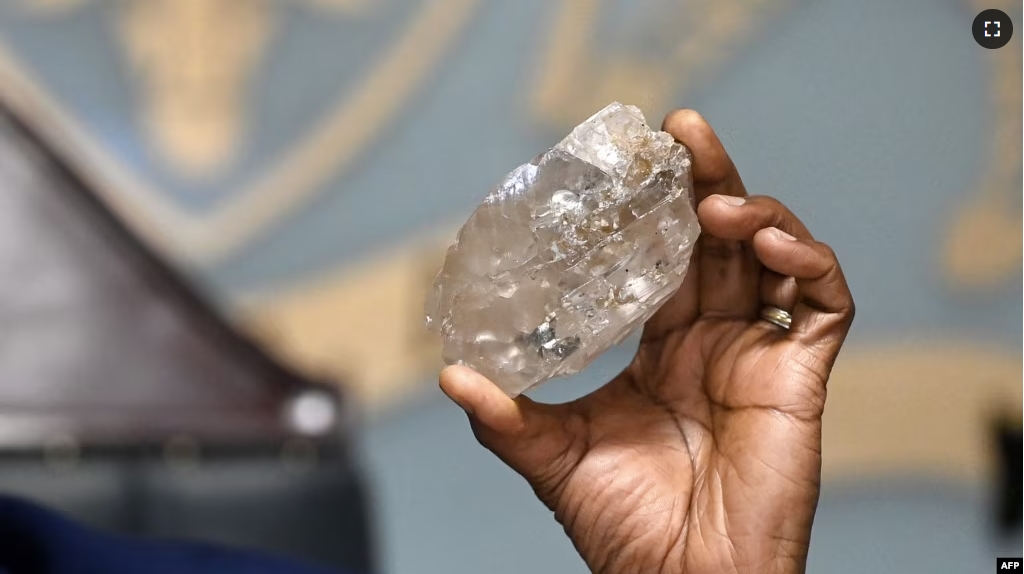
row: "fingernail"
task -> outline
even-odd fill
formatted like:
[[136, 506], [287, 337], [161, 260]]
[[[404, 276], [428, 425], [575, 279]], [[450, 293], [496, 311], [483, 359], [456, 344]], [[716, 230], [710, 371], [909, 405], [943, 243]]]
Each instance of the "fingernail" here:
[[772, 232], [776, 238], [787, 241], [795, 241], [796, 238], [781, 230], [773, 227]]
[[739, 206], [745, 204], [745, 198], [743, 197], [724, 195], [720, 195], [719, 200], [730, 206]]

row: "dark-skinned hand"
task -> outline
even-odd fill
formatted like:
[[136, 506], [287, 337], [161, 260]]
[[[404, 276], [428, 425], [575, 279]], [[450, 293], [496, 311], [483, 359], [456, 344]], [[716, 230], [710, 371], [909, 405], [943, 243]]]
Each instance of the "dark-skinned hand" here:
[[[821, 464], [821, 421], [830, 371], [854, 317], [854, 302], [833, 251], [815, 240], [798, 218], [774, 198], [748, 195], [732, 161], [709, 125], [695, 111], [681, 110], [667, 115], [663, 128], [691, 149], [697, 211], [702, 230], [683, 287], [645, 326], [637, 354], [627, 369], [595, 392], [567, 404], [543, 405], [523, 396], [511, 400], [490, 381], [466, 367], [450, 366], [440, 374], [441, 389], [467, 412], [478, 441], [525, 478], [560, 523], [591, 570], [602, 573], [803, 573], [819, 491]], [[758, 318], [765, 304], [792, 312], [792, 327], [788, 331]]]

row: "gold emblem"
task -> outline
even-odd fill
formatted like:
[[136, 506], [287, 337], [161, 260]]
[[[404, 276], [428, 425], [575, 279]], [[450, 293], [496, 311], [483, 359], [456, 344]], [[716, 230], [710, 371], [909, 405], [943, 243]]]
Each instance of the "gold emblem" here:
[[[244, 133], [245, 94], [250, 74], [260, 61], [277, 22], [277, 16], [269, 0], [137, 0], [122, 2], [116, 14], [118, 38], [138, 91], [141, 116], [155, 153], [179, 174], [188, 177], [210, 176], [233, 160]], [[365, 0], [304, 0], [309, 5], [351, 16], [364, 15], [370, 4]], [[61, 14], [90, 0], [34, 0], [30, 7], [42, 14]]]
[[[376, 65], [283, 156], [265, 166], [215, 208], [199, 213], [186, 209], [107, 151], [33, 76], [31, 72], [0, 44], [0, 94], [26, 117], [50, 133], [52, 140], [136, 232], [173, 257], [191, 263], [213, 264], [309, 198], [328, 177], [341, 175], [408, 103], [416, 88], [431, 74], [454, 39], [469, 21], [479, 0], [424, 0], [397, 37], [375, 60]], [[275, 0], [22, 0], [28, 10], [43, 17], [59, 17], [90, 3], [112, 5], [119, 42], [128, 56], [126, 63], [138, 84], [139, 106], [154, 149], [162, 157], [196, 175], [209, 175], [230, 160], [244, 134], [242, 98], [247, 76], [255, 67], [273, 29]], [[303, 0], [322, 9], [363, 17], [380, 4], [372, 0]]]

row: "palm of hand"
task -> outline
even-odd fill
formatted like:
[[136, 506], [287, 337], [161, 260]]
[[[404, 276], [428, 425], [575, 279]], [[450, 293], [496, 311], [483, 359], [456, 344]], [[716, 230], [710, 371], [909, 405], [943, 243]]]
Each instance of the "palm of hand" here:
[[[563, 405], [538, 404], [523, 396], [513, 401], [483, 377], [463, 367], [449, 367], [441, 376], [442, 389], [468, 412], [477, 439], [530, 482], [539, 498], [551, 509], [590, 568], [597, 572], [803, 572], [820, 481], [820, 433], [826, 381], [853, 317], [853, 303], [832, 250], [816, 241], [787, 209], [768, 197], [748, 198], [730, 159], [706, 123], [694, 112], [677, 112], [666, 118], [665, 129], [689, 146], [694, 156], [694, 181], [703, 230], [682, 289], [646, 325], [636, 358], [618, 377], [590, 395]], [[764, 304], [792, 311], [793, 325], [789, 332], [757, 318]]]
[[[696, 572], [787, 571], [806, 554], [820, 468], [820, 412], [825, 396], [812, 397], [810, 410], [792, 407], [787, 395], [815, 392], [824, 381], [802, 381], [802, 375], [787, 368], [793, 352], [770, 326], [741, 320], [707, 320], [665, 342], [665, 349], [643, 349], [629, 369], [596, 393], [570, 405], [576, 441], [560, 462], [559, 472], [549, 472], [534, 483], [539, 497], [553, 511], [594, 572], [671, 572], [683, 570]], [[810, 485], [811, 489], [792, 490], [793, 483]]]

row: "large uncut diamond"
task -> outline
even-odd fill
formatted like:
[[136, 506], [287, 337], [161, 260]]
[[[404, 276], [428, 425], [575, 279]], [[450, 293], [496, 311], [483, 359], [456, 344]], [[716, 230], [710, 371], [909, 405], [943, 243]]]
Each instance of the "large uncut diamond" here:
[[487, 376], [513, 397], [554, 377], [577, 373], [596, 357], [634, 332], [682, 285], [699, 228], [690, 198], [691, 178], [689, 151], [665, 132], [651, 131], [638, 107], [613, 103], [573, 130], [571, 134], [552, 149], [510, 173], [485, 199], [457, 234], [426, 303], [427, 325], [443, 336], [443, 360], [448, 364], [464, 364]]

